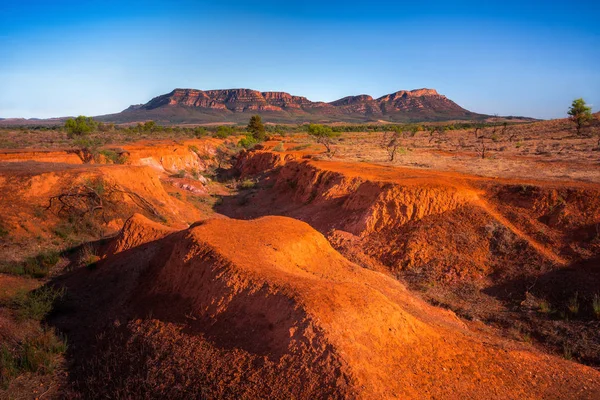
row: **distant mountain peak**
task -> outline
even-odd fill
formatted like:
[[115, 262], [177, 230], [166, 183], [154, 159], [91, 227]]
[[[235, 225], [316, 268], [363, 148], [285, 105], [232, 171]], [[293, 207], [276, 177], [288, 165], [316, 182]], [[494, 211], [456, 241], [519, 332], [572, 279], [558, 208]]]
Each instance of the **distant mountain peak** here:
[[187, 88], [178, 88], [166, 94], [155, 97], [145, 104], [132, 106], [120, 113], [105, 117], [106, 121], [110, 117], [118, 121], [146, 120], [151, 119], [174, 123], [240, 122], [248, 118], [248, 114], [263, 114], [267, 121], [282, 123], [323, 122], [353, 122], [360, 123], [372, 121], [404, 122], [461, 119], [474, 119], [486, 117], [466, 110], [433, 89], [425, 88], [410, 90], [401, 90], [376, 99], [366, 94], [345, 97], [329, 103], [312, 101], [304, 97], [284, 92], [270, 91], [263, 92], [244, 88], [213, 90], [203, 90]]

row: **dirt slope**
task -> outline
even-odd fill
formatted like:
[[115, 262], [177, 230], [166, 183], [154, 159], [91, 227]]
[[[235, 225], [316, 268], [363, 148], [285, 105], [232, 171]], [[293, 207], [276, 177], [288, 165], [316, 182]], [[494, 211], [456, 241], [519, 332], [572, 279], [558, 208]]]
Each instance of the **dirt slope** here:
[[600, 186], [594, 183], [495, 179], [456, 173], [358, 163], [348, 163], [310, 160], [311, 155], [285, 152], [254, 151], [241, 156], [237, 166], [243, 178], [260, 179], [257, 187], [224, 200], [219, 210], [230, 217], [248, 219], [269, 215], [284, 215], [303, 220], [327, 236], [331, 243], [347, 257], [365, 267], [388, 273], [410, 284], [411, 288], [421, 291], [431, 303], [452, 309], [468, 320], [481, 321], [500, 329], [509, 337], [531, 341], [545, 349], [596, 366], [600, 366], [600, 341], [597, 311], [593, 306], [600, 284], [600, 234]]
[[[55, 320], [57, 326], [70, 334], [75, 351], [82, 355], [72, 373], [76, 390], [91, 398], [109, 377], [127, 370], [127, 379], [117, 378], [109, 389], [123, 395], [153, 382], [152, 393], [135, 393], [152, 397], [203, 394], [210, 398], [500, 398], [594, 398], [600, 395], [600, 372], [557, 358], [545, 356], [517, 344], [472, 333], [453, 313], [429, 306], [411, 295], [399, 282], [383, 274], [360, 268], [337, 253], [323, 236], [303, 222], [283, 217], [267, 217], [251, 221], [212, 219], [184, 231], [166, 236], [142, 245], [108, 257], [94, 271], [80, 270], [56, 282], [70, 288], [72, 312]], [[145, 225], [140, 217], [128, 227]], [[105, 338], [93, 346], [93, 337]], [[126, 360], [136, 360], [134, 369]], [[116, 282], [108, 289], [105, 282]]]

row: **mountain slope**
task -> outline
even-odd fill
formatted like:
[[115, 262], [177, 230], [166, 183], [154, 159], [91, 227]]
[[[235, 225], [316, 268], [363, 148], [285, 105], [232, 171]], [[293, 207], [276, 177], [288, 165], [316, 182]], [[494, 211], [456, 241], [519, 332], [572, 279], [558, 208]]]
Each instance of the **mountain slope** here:
[[376, 99], [367, 95], [350, 96], [328, 103], [311, 101], [304, 97], [296, 96], [283, 92], [262, 92], [246, 89], [209, 90], [205, 91], [193, 89], [176, 89], [171, 92], [154, 98], [145, 104], [131, 106], [120, 113], [96, 117], [100, 120], [119, 123], [152, 120], [162, 123], [202, 123], [225, 122], [246, 122], [251, 114], [261, 114], [267, 122], [286, 123], [317, 122], [368, 122], [378, 121], [401, 122], [430, 121], [460, 119], [465, 120], [482, 119], [488, 116], [468, 111], [433, 89], [404, 90], [389, 94]]

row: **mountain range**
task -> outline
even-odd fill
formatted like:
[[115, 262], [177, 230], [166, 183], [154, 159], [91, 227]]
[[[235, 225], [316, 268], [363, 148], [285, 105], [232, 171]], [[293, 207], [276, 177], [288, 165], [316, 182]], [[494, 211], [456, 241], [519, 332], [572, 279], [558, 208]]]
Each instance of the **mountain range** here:
[[278, 123], [331, 122], [363, 123], [368, 122], [406, 122], [450, 120], [481, 120], [489, 116], [468, 111], [433, 89], [403, 90], [377, 98], [366, 95], [349, 96], [329, 103], [309, 100], [305, 97], [297, 96], [282, 92], [264, 92], [248, 89], [206, 90], [188, 89], [176, 89], [169, 93], [155, 97], [145, 104], [133, 105], [119, 113], [95, 117], [100, 121], [118, 123], [122, 123], [152, 120], [162, 124], [193, 124], [231, 122], [238, 123], [247, 121], [252, 114], [260, 114], [266, 122]]

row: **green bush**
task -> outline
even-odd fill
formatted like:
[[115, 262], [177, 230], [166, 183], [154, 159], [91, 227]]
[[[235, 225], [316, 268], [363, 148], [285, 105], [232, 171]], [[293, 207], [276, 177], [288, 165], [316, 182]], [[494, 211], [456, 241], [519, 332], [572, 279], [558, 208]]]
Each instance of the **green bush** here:
[[284, 152], [285, 150], [284, 144], [285, 143], [281, 142], [274, 146], [272, 150], [276, 152]]
[[266, 134], [264, 125], [260, 116], [258, 115], [253, 115], [250, 119], [247, 128], [247, 130], [252, 137], [258, 142], [264, 141], [266, 138]]
[[235, 128], [231, 126], [219, 126], [213, 137], [221, 139], [224, 139], [231, 135], [235, 134]]
[[63, 297], [65, 293], [64, 289], [59, 289], [49, 286], [45, 286], [28, 293], [23, 292], [19, 292], [13, 299], [16, 315], [19, 320], [23, 320], [30, 319], [40, 321], [44, 319], [53, 309], [55, 301]]
[[69, 117], [65, 123], [65, 129], [69, 138], [71, 138], [74, 136], [79, 136], [87, 134], [93, 132], [98, 126], [97, 122], [93, 120], [93, 118], [80, 115], [74, 119]]
[[127, 157], [123, 154], [121, 154], [114, 150], [108, 149], [105, 149], [98, 151], [98, 154], [103, 156], [114, 164], [123, 164], [127, 161]]
[[242, 189], [251, 189], [251, 188], [255, 187], [256, 184], [253, 180], [249, 179], [245, 179], [239, 183], [239, 187]]
[[250, 149], [254, 147], [258, 142], [253, 136], [249, 135], [244, 138], [243, 138], [238, 142], [238, 146], [242, 147], [245, 149]]
[[47, 251], [36, 256], [27, 258], [24, 262], [20, 263], [16, 262], [4, 263], [0, 265], [0, 272], [15, 275], [25, 275], [34, 278], [42, 278], [48, 275], [49, 271], [60, 261], [60, 253], [53, 251]]
[[12, 349], [6, 344], [0, 345], [0, 386], [6, 388], [12, 380], [24, 372], [45, 373], [52, 373], [57, 365], [57, 355], [66, 352], [67, 348], [66, 340], [60, 336], [53, 329], [42, 328], [35, 335], [28, 337]]

